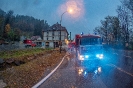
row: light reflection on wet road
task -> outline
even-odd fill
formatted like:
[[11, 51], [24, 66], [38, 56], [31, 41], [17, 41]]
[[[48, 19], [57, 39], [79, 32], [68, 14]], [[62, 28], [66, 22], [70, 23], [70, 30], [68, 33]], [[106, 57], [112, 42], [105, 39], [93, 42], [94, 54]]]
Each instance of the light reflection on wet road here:
[[[42, 84], [39, 88], [133, 88], [133, 77], [130, 75], [122, 71], [115, 67], [116, 62], [112, 61], [106, 61], [102, 63], [99, 67], [99, 68], [97, 67], [92, 70], [88, 70], [89, 68], [93, 68], [91, 67], [82, 67], [77, 65], [76, 62], [76, 58], [72, 57], [66, 57], [63, 62], [62, 64], [53, 75]], [[100, 71], [101, 71], [101, 73], [97, 73]], [[111, 57], [114, 58], [116, 57]], [[114, 66], [111, 65], [113, 64]], [[109, 58], [108, 60], [110, 60]]]

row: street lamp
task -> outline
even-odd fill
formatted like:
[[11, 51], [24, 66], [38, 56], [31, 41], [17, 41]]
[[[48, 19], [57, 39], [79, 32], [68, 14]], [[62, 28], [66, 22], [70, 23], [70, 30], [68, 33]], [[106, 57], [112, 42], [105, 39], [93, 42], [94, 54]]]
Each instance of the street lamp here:
[[60, 42], [59, 40], [60, 50], [60, 54], [61, 52], [62, 45], [61, 42], [61, 31], [62, 29], [61, 24], [63, 15], [68, 11], [64, 11], [66, 12], [62, 13], [60, 23], [60, 40], [59, 38]]
[[70, 13], [74, 12], [72, 11], [74, 10], [70, 9], [69, 10], [62, 13], [60, 21], [60, 40], [59, 38], [60, 42], [59, 40], [60, 50], [60, 54], [61, 52], [62, 43], [61, 40], [61, 28], [62, 30], [61, 24], [63, 15], [67, 12]]

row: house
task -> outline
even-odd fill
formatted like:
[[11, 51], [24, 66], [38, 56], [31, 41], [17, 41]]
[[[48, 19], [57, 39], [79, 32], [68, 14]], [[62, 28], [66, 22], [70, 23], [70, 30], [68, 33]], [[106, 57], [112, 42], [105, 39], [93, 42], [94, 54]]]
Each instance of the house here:
[[31, 40], [35, 41], [36, 40], [42, 40], [40, 36], [33, 36], [32, 35]]
[[42, 38], [39, 36], [32, 36], [31, 39], [37, 46], [41, 46], [42, 44]]
[[57, 23], [53, 25], [47, 30], [43, 31], [43, 35], [44, 47], [49, 47], [54, 48], [59, 47], [60, 39], [60, 31], [61, 33], [61, 42], [62, 46], [65, 45], [66, 45], [66, 41], [68, 38], [68, 32], [66, 28], [61, 26], [58, 22]]

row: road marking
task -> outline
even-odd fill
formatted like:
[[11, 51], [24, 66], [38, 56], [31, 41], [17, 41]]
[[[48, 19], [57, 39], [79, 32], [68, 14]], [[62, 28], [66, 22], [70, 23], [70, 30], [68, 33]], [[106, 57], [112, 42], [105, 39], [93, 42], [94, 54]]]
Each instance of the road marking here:
[[120, 71], [125, 73], [133, 77], [133, 74], [123, 70], [122, 68], [115, 66], [117, 65], [112, 64], [108, 64], [108, 66], [114, 67]]
[[124, 55], [125, 57], [132, 58], [132, 57]]
[[58, 68], [62, 63], [63, 61], [66, 56], [66, 54], [62, 59], [61, 61], [56, 68], [52, 71], [44, 78], [35, 85], [31, 88], [37, 88], [38, 87], [48, 79]]

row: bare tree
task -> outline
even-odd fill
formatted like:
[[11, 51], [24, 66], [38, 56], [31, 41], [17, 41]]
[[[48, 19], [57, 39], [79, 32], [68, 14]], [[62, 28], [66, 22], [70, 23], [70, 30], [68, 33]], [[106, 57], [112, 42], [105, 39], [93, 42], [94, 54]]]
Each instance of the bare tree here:
[[123, 42], [128, 43], [129, 43], [129, 33], [131, 21], [131, 15], [129, 10], [126, 6], [125, 8], [125, 5], [121, 5], [123, 6], [118, 6], [117, 10], [118, 14], [118, 18], [120, 23], [121, 33], [123, 41]]

